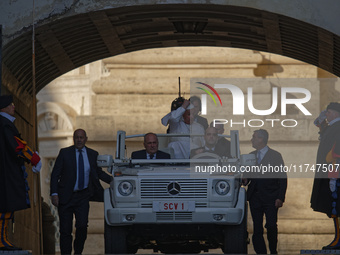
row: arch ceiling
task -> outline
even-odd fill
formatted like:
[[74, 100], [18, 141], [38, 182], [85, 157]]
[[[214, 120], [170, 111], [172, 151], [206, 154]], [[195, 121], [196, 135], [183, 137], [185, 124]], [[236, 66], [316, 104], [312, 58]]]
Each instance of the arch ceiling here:
[[[48, 24], [37, 25], [35, 38], [36, 84], [37, 92], [50, 82], [59, 76], [75, 68], [94, 61], [116, 55], [143, 49], [179, 46], [210, 46], [243, 48], [274, 53], [300, 60], [319, 67], [340, 76], [340, 37], [319, 27], [282, 15], [252, 8], [231, 6], [213, 5], [200, 5], [180, 4], [178, 5], [160, 5], [134, 6], [103, 10], [74, 16], [58, 20]], [[32, 96], [32, 35], [29, 31], [4, 45], [3, 50], [3, 83], [8, 86], [14, 84], [18, 92], [26, 91]]]

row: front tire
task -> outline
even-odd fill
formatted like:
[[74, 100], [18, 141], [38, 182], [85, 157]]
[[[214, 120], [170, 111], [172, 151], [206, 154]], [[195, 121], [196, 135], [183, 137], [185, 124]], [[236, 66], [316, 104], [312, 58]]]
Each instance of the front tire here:
[[127, 254], [127, 243], [126, 241], [127, 231], [126, 227], [116, 226], [112, 226], [108, 225], [105, 221], [104, 233], [105, 245], [105, 254]]
[[243, 219], [240, 225], [236, 225], [226, 226], [224, 230], [224, 241], [222, 251], [223, 249], [224, 254], [247, 254], [248, 237], [247, 226], [247, 202], [245, 205], [245, 211]]

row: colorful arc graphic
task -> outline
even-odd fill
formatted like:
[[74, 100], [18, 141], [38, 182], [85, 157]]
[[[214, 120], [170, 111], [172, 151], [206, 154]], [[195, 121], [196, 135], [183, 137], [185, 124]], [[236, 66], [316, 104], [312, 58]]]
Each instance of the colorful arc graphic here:
[[[199, 84], [203, 85], [207, 87], [214, 92], [214, 93], [218, 98], [221, 105], [222, 107], [222, 102], [220, 97], [216, 90], [211, 86], [207, 84], [200, 82], [196, 82]], [[212, 94], [208, 91], [204, 89], [200, 88], [200, 89], [204, 90], [207, 94], [209, 94], [211, 98], [212, 98], [215, 103], [216, 106], [216, 102]]]
[[213, 100], [215, 104], [216, 106], [217, 104], [215, 98], [213, 96], [210, 91], [209, 91], [205, 89], [200, 87], [195, 87], [202, 90], [208, 94], [210, 95], [210, 96]]

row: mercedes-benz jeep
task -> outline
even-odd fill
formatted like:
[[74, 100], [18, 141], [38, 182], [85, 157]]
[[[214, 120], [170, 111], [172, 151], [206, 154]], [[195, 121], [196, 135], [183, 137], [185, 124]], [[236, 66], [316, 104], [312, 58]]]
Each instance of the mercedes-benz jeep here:
[[[231, 146], [231, 158], [221, 158], [212, 153], [204, 153], [189, 159], [132, 159], [126, 156], [126, 147], [125, 140], [129, 138], [143, 137], [143, 135], [126, 136], [125, 131], [117, 131], [117, 147], [115, 159], [109, 155], [99, 155], [98, 160], [98, 166], [105, 167], [115, 176], [109, 188], [104, 191], [105, 223], [105, 254], [112, 254], [136, 253], [138, 249], [151, 249], [165, 253], [197, 253], [211, 249], [221, 248], [225, 254], [247, 253], [247, 209], [246, 190], [241, 186], [242, 170], [241, 166], [254, 164], [254, 156], [249, 154], [240, 156], [238, 131], [232, 131], [226, 137], [230, 138]], [[158, 134], [158, 139], [168, 139], [172, 134]], [[170, 152], [168, 148], [159, 148], [159, 150]]]

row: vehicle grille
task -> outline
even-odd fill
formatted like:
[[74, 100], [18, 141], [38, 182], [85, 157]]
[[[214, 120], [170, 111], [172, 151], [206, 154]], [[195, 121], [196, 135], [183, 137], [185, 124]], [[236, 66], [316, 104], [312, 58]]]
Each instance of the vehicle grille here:
[[192, 219], [192, 212], [158, 212], [157, 211], [156, 216], [157, 221], [191, 221]]
[[[140, 186], [141, 188], [140, 193], [142, 199], [155, 198], [165, 198], [169, 199], [174, 198], [172, 199], [181, 198], [207, 198], [207, 193], [208, 185], [206, 179], [175, 179], [177, 180], [169, 179], [143, 179]], [[168, 185], [173, 182], [177, 182], [180, 187], [180, 192], [175, 195], [171, 195], [168, 191]]]

